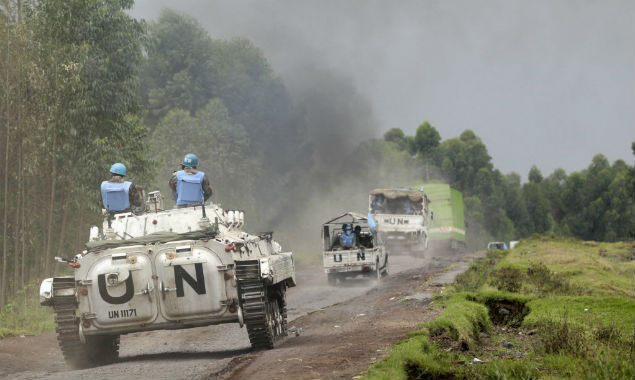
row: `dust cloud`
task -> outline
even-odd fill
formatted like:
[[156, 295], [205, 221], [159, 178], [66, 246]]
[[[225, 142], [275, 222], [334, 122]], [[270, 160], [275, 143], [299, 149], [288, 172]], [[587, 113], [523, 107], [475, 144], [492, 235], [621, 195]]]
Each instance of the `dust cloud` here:
[[632, 106], [635, 101], [635, 15], [634, 2], [627, 0], [591, 1], [544, 1], [524, 2], [499, 0], [417, 1], [388, 2], [379, 0], [317, 1], [268, 0], [226, 1], [183, 0], [177, 3], [163, 0], [137, 0], [133, 15], [153, 19], [163, 6], [172, 7], [196, 17], [215, 38], [246, 37], [261, 47], [294, 96], [322, 84], [313, 80], [314, 68], [331, 73], [348, 83], [366, 98], [372, 109], [374, 122], [364, 130], [364, 136], [376, 137], [391, 127], [400, 127], [410, 135], [423, 120], [429, 120], [445, 139], [459, 135], [464, 129], [472, 129], [487, 145], [496, 167], [505, 172], [527, 173], [534, 163], [546, 174], [561, 166], [568, 172], [583, 169], [595, 154], [603, 153], [611, 160], [621, 158], [631, 163], [630, 143], [634, 137], [635, 111]]
[[411, 135], [419, 123], [428, 119], [445, 139], [459, 135], [464, 129], [471, 129], [483, 139], [497, 169], [526, 173], [534, 163], [546, 174], [559, 166], [569, 171], [582, 169], [596, 153], [604, 153], [610, 159], [622, 158], [632, 163], [629, 143], [633, 138], [635, 89], [634, 10], [632, 1], [516, 2], [493, 0], [477, 3], [467, 0], [453, 2], [408, 0], [396, 2], [350, 0], [345, 2], [249, 0], [243, 2], [184, 0], [177, 3], [164, 0], [137, 0], [133, 16], [154, 20], [162, 7], [171, 7], [195, 17], [216, 38], [246, 37], [262, 48], [274, 71], [281, 76], [305, 121], [311, 145], [306, 152], [314, 163], [290, 190], [276, 215], [268, 215], [265, 227], [275, 229], [277, 238], [292, 244], [295, 250], [314, 252], [319, 245], [320, 223], [348, 210], [367, 211], [367, 194], [372, 188], [409, 185], [422, 177], [422, 172], [394, 173], [389, 167], [359, 173], [354, 169], [359, 165], [351, 151], [361, 141], [378, 137], [390, 127], [399, 127]]

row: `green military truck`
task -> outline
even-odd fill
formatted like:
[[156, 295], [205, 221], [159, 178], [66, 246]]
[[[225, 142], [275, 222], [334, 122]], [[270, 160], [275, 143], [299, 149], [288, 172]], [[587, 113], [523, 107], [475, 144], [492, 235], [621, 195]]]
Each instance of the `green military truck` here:
[[433, 251], [461, 251], [465, 249], [466, 245], [466, 231], [464, 217], [464, 210], [462, 193], [448, 184], [429, 183], [421, 185], [430, 201], [430, 208], [432, 215], [432, 222], [429, 230], [430, 246]]

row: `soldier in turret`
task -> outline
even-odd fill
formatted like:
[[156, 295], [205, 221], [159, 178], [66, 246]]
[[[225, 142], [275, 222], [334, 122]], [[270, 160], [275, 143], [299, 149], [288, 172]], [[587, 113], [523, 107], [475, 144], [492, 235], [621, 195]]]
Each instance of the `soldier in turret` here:
[[197, 170], [198, 163], [198, 159], [195, 154], [189, 153], [184, 156], [183, 162], [181, 166], [181, 170], [174, 172], [169, 181], [169, 185], [172, 191], [173, 199], [176, 201], [177, 207], [185, 207], [191, 204], [199, 204], [209, 199], [213, 193], [209, 179], [204, 172]]
[[143, 202], [142, 187], [134, 185], [129, 181], [123, 180], [127, 173], [125, 165], [121, 163], [114, 163], [110, 169], [110, 179], [102, 182], [101, 189], [102, 201], [105, 209], [109, 212], [119, 212], [129, 210], [134, 206], [140, 208], [143, 206]]

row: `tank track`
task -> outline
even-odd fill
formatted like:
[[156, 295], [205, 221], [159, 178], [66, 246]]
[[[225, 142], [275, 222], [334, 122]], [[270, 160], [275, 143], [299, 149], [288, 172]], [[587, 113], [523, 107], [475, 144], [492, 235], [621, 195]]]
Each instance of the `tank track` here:
[[[58, 343], [66, 362], [74, 366], [80, 363], [75, 363], [77, 357], [81, 355], [82, 343], [79, 336], [79, 322], [76, 316], [77, 303], [75, 295], [67, 296], [54, 296], [53, 300], [57, 337]], [[75, 288], [75, 282], [74, 278], [55, 278], [53, 284], [53, 294], [55, 294], [60, 290]]]
[[288, 335], [287, 318], [287, 309], [284, 283], [268, 286], [264, 284], [260, 277], [260, 269], [258, 260], [236, 262], [236, 274], [244, 320], [247, 327], [249, 338], [253, 349], [271, 349], [282, 343]]
[[75, 289], [75, 279], [70, 278], [55, 278], [53, 284], [53, 307], [55, 315], [56, 330], [58, 343], [66, 363], [72, 367], [77, 368], [84, 368], [115, 362], [118, 358], [119, 342], [119, 336], [104, 336], [88, 337], [86, 343], [81, 341], [79, 333], [79, 319], [76, 314], [77, 306], [77, 301], [75, 295], [55, 295], [59, 290], [70, 289]]

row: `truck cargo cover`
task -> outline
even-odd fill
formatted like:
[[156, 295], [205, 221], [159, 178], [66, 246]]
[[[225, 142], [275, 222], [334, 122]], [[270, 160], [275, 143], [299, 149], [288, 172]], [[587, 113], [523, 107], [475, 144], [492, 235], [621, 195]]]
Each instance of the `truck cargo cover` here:
[[90, 251], [101, 250], [120, 247], [130, 245], [142, 245], [156, 243], [164, 243], [172, 241], [185, 240], [194, 240], [214, 238], [218, 234], [218, 230], [214, 226], [206, 229], [184, 233], [164, 232], [159, 232], [140, 237], [124, 240], [106, 240], [86, 242], [86, 248]]
[[423, 194], [420, 190], [400, 189], [374, 189], [369, 193], [373, 196], [382, 195], [386, 198], [391, 200], [404, 197], [408, 197], [412, 202], [423, 202]]
[[354, 212], [347, 212], [343, 214], [324, 223], [324, 224], [341, 223], [345, 222], [348, 223], [357, 223], [362, 222], [367, 223], [368, 219], [367, 216]]

